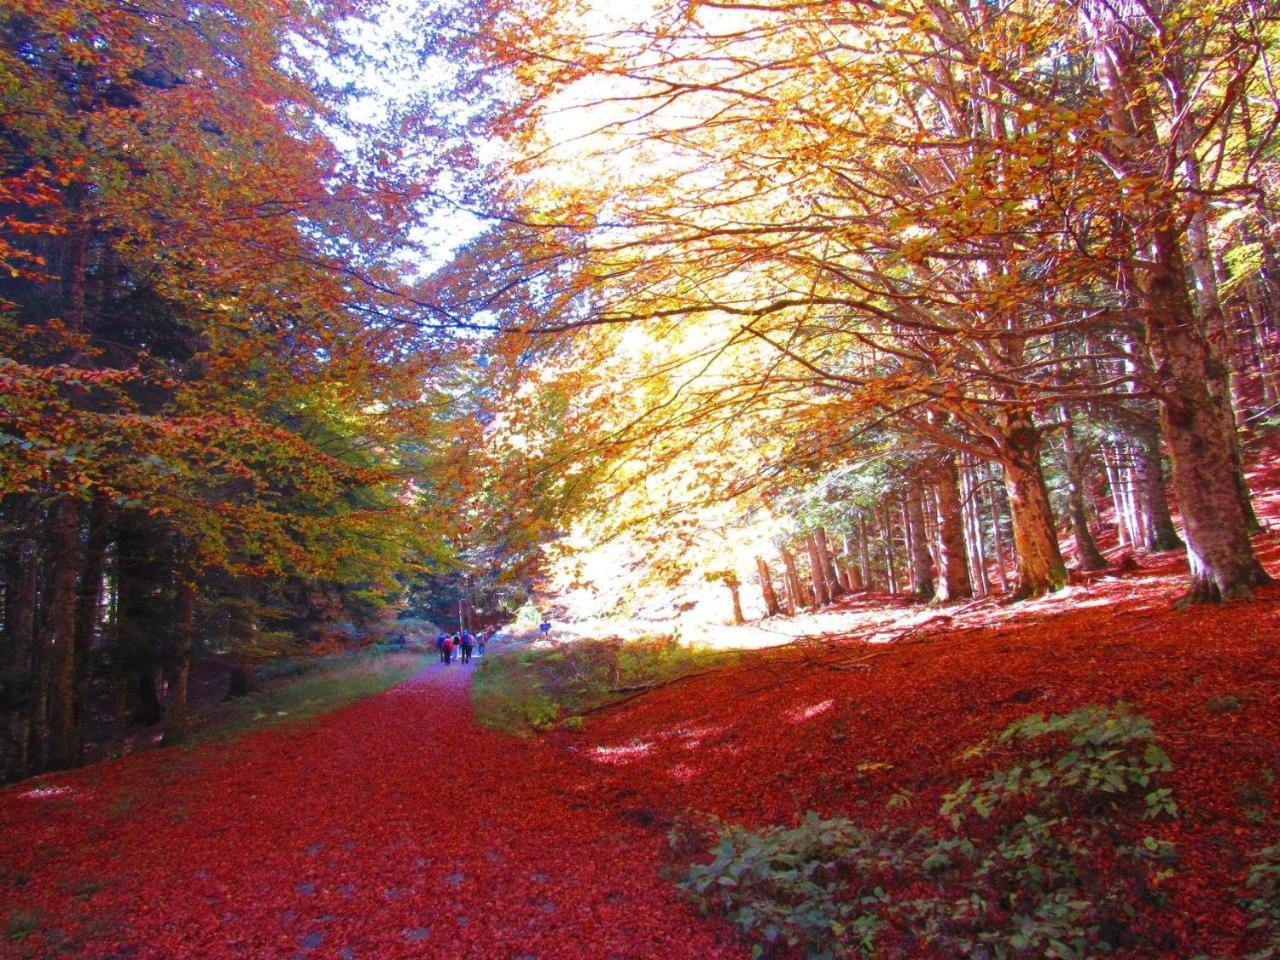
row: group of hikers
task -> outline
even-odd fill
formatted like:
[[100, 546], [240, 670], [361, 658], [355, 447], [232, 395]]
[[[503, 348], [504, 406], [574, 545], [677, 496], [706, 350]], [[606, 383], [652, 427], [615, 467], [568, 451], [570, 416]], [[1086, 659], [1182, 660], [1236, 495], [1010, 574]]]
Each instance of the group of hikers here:
[[462, 663], [470, 662], [473, 650], [483, 656], [486, 644], [493, 630], [482, 631], [473, 636], [469, 631], [464, 629], [452, 634], [442, 631], [437, 635], [436, 644], [440, 658], [440, 662], [446, 665], [452, 663], [455, 655], [459, 656]]

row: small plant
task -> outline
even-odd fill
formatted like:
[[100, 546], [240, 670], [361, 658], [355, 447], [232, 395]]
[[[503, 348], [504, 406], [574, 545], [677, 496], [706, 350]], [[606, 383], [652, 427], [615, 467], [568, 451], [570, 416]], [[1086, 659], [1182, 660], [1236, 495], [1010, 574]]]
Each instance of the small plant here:
[[[785, 944], [816, 960], [864, 955], [885, 958], [918, 954], [924, 948], [939, 956], [1039, 957], [1075, 960], [1101, 956], [1131, 939], [1127, 924], [1141, 897], [1150, 897], [1175, 860], [1173, 848], [1135, 825], [1178, 815], [1172, 795], [1159, 781], [1172, 764], [1155, 742], [1150, 721], [1122, 710], [1090, 707], [1064, 715], [1027, 717], [1005, 729], [991, 749], [1019, 753], [980, 782], [966, 781], [945, 796], [939, 812], [949, 830], [866, 828], [840, 818], [825, 820], [810, 812], [794, 829], [772, 828], [759, 833], [719, 823], [711, 833], [712, 861], [691, 865], [678, 885], [705, 910], [723, 913], [754, 941], [757, 956]], [[697, 830], [674, 830], [672, 846], [686, 850]], [[1041, 755], [1024, 755], [1044, 743], [1052, 746]]]
[[1205, 709], [1211, 714], [1215, 716], [1239, 712], [1242, 707], [1241, 699], [1231, 693], [1217, 696], [1211, 697], [1205, 702]]
[[1248, 956], [1248, 960], [1273, 960], [1280, 957], [1280, 843], [1263, 849], [1253, 855], [1254, 862], [1249, 871], [1247, 885], [1251, 895], [1244, 905], [1253, 917], [1248, 928], [1261, 931], [1265, 944], [1262, 949]]
[[7, 934], [10, 940], [21, 940], [40, 930], [41, 918], [39, 912], [27, 910], [15, 910], [10, 913], [7, 920]]
[[108, 809], [108, 815], [114, 819], [123, 818], [131, 812], [135, 803], [135, 799], [131, 791], [123, 790], [115, 798]]

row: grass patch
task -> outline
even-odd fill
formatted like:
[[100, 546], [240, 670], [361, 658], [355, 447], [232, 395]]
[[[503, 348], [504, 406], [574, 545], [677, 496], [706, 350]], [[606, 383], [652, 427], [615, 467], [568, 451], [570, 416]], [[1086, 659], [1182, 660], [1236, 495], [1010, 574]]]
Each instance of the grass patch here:
[[41, 916], [37, 911], [25, 910], [14, 910], [8, 916], [6, 926], [6, 932], [9, 939], [14, 940], [21, 940], [37, 932], [41, 926]]
[[561, 723], [580, 724], [582, 714], [635, 695], [646, 689], [726, 662], [739, 656], [736, 652], [684, 647], [668, 637], [627, 641], [615, 639], [585, 640], [553, 646], [524, 647], [490, 652], [474, 671], [470, 697], [477, 721], [488, 728], [520, 733]]
[[381, 693], [418, 672], [435, 659], [434, 654], [383, 646], [376, 646], [360, 652], [271, 664], [258, 673], [259, 689], [236, 700], [221, 704], [195, 718], [192, 741], [233, 736], [266, 726], [318, 716]]

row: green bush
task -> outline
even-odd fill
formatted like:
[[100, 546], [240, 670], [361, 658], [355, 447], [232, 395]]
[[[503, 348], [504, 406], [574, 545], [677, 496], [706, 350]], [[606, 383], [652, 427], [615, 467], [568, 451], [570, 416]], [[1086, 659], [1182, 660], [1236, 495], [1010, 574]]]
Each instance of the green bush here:
[[1280, 844], [1267, 847], [1253, 855], [1255, 862], [1249, 870], [1248, 885], [1251, 895], [1244, 905], [1254, 917], [1249, 924], [1250, 929], [1260, 930], [1265, 941], [1263, 949], [1249, 955], [1248, 960], [1273, 960], [1280, 957]]
[[690, 866], [678, 884], [703, 910], [722, 912], [756, 943], [757, 956], [783, 944], [817, 960], [862, 955], [884, 958], [917, 954], [924, 948], [940, 956], [1029, 957], [1080, 960], [1104, 955], [1132, 939], [1129, 923], [1143, 898], [1152, 898], [1173, 861], [1173, 847], [1134, 827], [1144, 821], [1177, 816], [1171, 793], [1159, 780], [1171, 767], [1146, 718], [1102, 707], [1090, 707], [1065, 715], [1025, 717], [1000, 734], [997, 750], [1047, 748], [1047, 755], [1019, 756], [978, 783], [967, 780], [945, 796], [939, 812], [946, 829], [864, 828], [844, 819], [823, 820], [810, 812], [796, 828], [753, 832], [724, 824], [673, 830], [672, 845], [682, 852], [710, 836], [714, 859]]

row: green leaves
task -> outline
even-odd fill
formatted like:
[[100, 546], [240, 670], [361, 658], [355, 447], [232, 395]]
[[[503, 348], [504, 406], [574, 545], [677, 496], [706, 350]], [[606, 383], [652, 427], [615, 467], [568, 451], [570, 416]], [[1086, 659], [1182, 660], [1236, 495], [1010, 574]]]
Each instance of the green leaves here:
[[679, 885], [700, 907], [722, 911], [766, 953], [774, 942], [800, 947], [808, 957], [913, 956], [925, 948], [940, 956], [970, 956], [979, 942], [996, 957], [1035, 956], [1082, 960], [1111, 952], [1104, 930], [1122, 931], [1137, 898], [1174, 859], [1173, 845], [1150, 835], [1131, 840], [1130, 827], [1140, 819], [1173, 818], [1177, 812], [1169, 788], [1140, 791], [1172, 768], [1147, 719], [1119, 709], [1095, 706], [1061, 715], [1027, 717], [1005, 728], [996, 742], [1026, 748], [1048, 745], [1047, 755], [1019, 756], [978, 783], [968, 779], [945, 796], [939, 810], [951, 832], [861, 827], [844, 818], [823, 819], [810, 811], [798, 826], [753, 832], [734, 826], [720, 826], [712, 861], [689, 866]]

